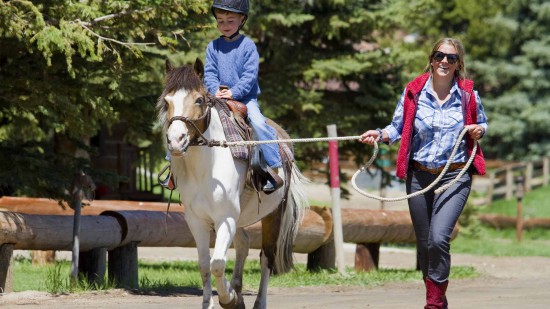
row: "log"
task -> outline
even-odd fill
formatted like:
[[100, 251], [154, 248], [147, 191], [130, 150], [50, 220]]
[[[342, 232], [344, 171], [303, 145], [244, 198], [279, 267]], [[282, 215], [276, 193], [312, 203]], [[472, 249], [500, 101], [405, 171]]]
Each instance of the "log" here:
[[[157, 247], [196, 247], [195, 243], [185, 220], [185, 214], [176, 212], [168, 214], [164, 212], [146, 211], [107, 211], [98, 216], [82, 216], [81, 252], [97, 248], [105, 248], [110, 249], [136, 241], [140, 246]], [[72, 245], [72, 231], [73, 221], [71, 216], [61, 215], [34, 215], [9, 212], [0, 212], [0, 225], [2, 232], [1, 243], [15, 243], [15, 249], [36, 250], [70, 250]], [[329, 217], [325, 211], [321, 211], [325, 218], [314, 211], [308, 211], [302, 225], [299, 229], [295, 248], [296, 252], [308, 253], [316, 249], [329, 238], [330, 232], [327, 228]], [[261, 222], [247, 228], [251, 241], [251, 248], [261, 249]], [[213, 246], [215, 238], [212, 232], [211, 245]]]
[[97, 248], [89, 251], [80, 252], [79, 261], [79, 267], [78, 272], [84, 275], [88, 283], [90, 284], [103, 285], [106, 272], [107, 266], [107, 250], [104, 248]]
[[108, 266], [108, 272], [109, 282], [114, 282], [118, 287], [130, 289], [137, 289], [139, 286], [138, 269], [137, 242], [131, 242], [127, 244], [109, 251], [108, 258], [109, 261]]
[[[477, 216], [482, 224], [495, 228], [499, 229], [510, 228], [516, 228], [516, 217], [499, 215], [489, 214], [482, 214]], [[529, 218], [527, 219], [523, 219], [523, 229], [527, 230], [535, 228], [543, 228], [547, 229], [550, 228], [550, 218]]]
[[[294, 244], [293, 251], [299, 253], [310, 253], [314, 251], [328, 240], [332, 232], [332, 217], [329, 210], [325, 207], [312, 206], [309, 211], [306, 212], [302, 223], [299, 228]], [[261, 222], [258, 222], [244, 229], [248, 232], [251, 248], [257, 249], [261, 249]]]
[[[66, 205], [64, 209], [54, 200], [42, 198], [13, 197], [5, 196], [0, 198], [0, 210], [30, 214], [53, 215], [73, 215], [74, 211]], [[107, 210], [141, 210], [166, 212], [168, 204], [159, 202], [143, 202], [133, 201], [111, 200], [94, 200], [82, 208], [82, 215], [98, 215]], [[184, 208], [178, 204], [172, 203], [168, 212], [183, 212]]]
[[[194, 239], [185, 220], [185, 214], [181, 212], [175, 212], [167, 214], [166, 212], [135, 210], [125, 210], [121, 211], [104, 211], [101, 216], [116, 218], [120, 225], [121, 229], [121, 241], [118, 246], [123, 246], [132, 242], [136, 242], [139, 246], [146, 247], [196, 247]], [[215, 235], [211, 232], [211, 236]]]
[[342, 218], [344, 241], [351, 243], [382, 243], [386, 242], [401, 243], [415, 243], [415, 234], [409, 212], [405, 211], [370, 210], [362, 209], [342, 209]]
[[[410, 216], [409, 211], [395, 211], [359, 209], [342, 209], [342, 220], [344, 239], [345, 242], [358, 244], [365, 243], [416, 243], [415, 233]], [[454, 239], [458, 233], [458, 226], [455, 226], [451, 239]]]
[[[0, 244], [11, 243], [15, 245], [14, 249], [33, 250], [72, 250], [72, 237], [73, 219], [71, 216], [59, 215], [34, 215], [9, 212], [0, 212]], [[82, 219], [81, 245], [81, 251], [87, 251], [98, 247], [109, 248], [113, 248], [119, 245], [121, 241], [121, 229], [119, 224], [115, 218], [106, 216], [83, 216]]]

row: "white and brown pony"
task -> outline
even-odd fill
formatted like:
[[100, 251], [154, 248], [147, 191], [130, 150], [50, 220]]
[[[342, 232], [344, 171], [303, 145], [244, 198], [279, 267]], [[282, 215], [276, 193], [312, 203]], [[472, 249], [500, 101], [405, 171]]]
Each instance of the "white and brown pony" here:
[[[284, 187], [268, 195], [256, 192], [247, 183], [248, 161], [234, 158], [229, 148], [198, 146], [203, 141], [226, 141], [218, 110], [213, 105], [225, 103], [208, 94], [203, 85], [203, 64], [198, 59], [193, 66], [185, 66], [174, 68], [167, 60], [166, 69], [165, 90], [157, 102], [158, 119], [161, 125], [168, 150], [171, 154], [171, 169], [185, 209], [185, 217], [196, 243], [203, 286], [203, 297], [202, 308], [214, 308], [211, 275], [215, 277], [219, 304], [225, 308], [244, 308], [244, 302], [241, 294], [243, 269], [249, 248], [248, 236], [243, 228], [261, 220], [262, 228], [261, 281], [254, 308], [266, 308], [268, 280], [272, 272], [285, 273], [293, 267], [292, 246], [299, 224], [308, 205], [301, 182], [304, 178], [293, 162], [279, 169], [280, 176], [286, 180]], [[229, 284], [224, 274], [227, 260], [227, 252], [232, 243], [236, 251], [236, 260], [232, 279]], [[215, 230], [215, 244], [212, 255], [210, 255], [210, 230]], [[276, 128], [281, 135], [282, 129]]]

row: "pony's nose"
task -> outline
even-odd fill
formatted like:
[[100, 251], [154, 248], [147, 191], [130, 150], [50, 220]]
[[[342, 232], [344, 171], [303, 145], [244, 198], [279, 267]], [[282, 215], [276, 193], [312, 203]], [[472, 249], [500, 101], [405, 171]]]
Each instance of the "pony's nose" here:
[[184, 151], [186, 146], [187, 146], [188, 134], [184, 133], [174, 136], [166, 135], [167, 140], [167, 144], [169, 148], [170, 151]]

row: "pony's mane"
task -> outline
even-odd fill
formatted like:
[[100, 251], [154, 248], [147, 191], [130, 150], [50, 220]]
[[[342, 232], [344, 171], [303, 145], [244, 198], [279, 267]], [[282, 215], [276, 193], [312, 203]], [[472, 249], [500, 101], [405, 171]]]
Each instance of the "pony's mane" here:
[[204, 87], [201, 79], [195, 71], [193, 66], [189, 65], [184, 65], [184, 66], [173, 68], [167, 71], [165, 79], [165, 87], [163, 92], [159, 98], [156, 105], [158, 123], [164, 132], [167, 128], [167, 112], [164, 97], [175, 92], [180, 89], [185, 89], [189, 91], [203, 91]]
[[174, 68], [167, 73], [165, 80], [165, 88], [164, 92], [169, 93], [174, 92], [180, 89], [193, 90], [199, 90], [202, 86], [202, 82], [192, 66], [188, 65]]

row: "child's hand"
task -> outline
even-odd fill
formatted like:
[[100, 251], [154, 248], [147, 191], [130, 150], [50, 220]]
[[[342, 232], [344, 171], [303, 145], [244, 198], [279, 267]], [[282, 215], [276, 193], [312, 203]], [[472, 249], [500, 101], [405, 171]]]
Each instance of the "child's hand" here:
[[222, 90], [218, 90], [215, 95], [217, 98], [230, 99], [234, 98], [233, 97], [232, 93], [230, 89], [220, 89]]

